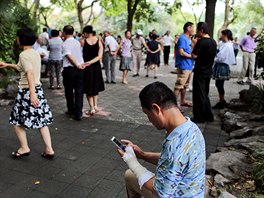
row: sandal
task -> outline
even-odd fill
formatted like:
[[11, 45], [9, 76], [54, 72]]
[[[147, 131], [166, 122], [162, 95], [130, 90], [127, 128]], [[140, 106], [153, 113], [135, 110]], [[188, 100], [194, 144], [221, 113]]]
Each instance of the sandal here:
[[90, 111], [86, 111], [85, 114], [87, 115], [91, 115], [92, 116], [97, 112], [99, 111], [97, 110], [98, 111], [94, 110], [88, 110]]
[[57, 88], [58, 89], [62, 89], [62, 86], [58, 85]]
[[14, 159], [17, 159], [22, 157], [29, 156], [30, 155], [30, 151], [22, 154], [17, 151], [19, 150], [12, 152], [11, 154]]
[[44, 158], [49, 159], [50, 159], [50, 160], [54, 158], [55, 154], [48, 154], [44, 152], [40, 155]]
[[89, 113], [91, 116], [95, 115], [96, 111], [95, 108], [94, 110], [90, 110]]
[[182, 106], [189, 107], [193, 107], [193, 104], [190, 102], [185, 102], [187, 103], [183, 103], [179, 105], [181, 106], [184, 107]]
[[51, 86], [47, 89], [55, 89], [55, 87], [53, 86]]

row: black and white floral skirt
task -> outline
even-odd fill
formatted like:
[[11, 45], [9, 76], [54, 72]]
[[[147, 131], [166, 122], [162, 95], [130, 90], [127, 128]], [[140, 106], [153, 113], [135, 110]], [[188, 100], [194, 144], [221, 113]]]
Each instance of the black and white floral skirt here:
[[36, 86], [35, 91], [36, 89], [36, 94], [40, 104], [39, 106], [35, 108], [35, 107], [31, 105], [30, 98], [30, 93], [29, 88], [26, 88], [22, 89], [20, 87], [10, 116], [9, 123], [18, 126], [22, 126], [28, 129], [37, 129], [49, 125], [53, 122], [53, 117], [46, 99], [45, 99], [42, 87], [40, 86]]

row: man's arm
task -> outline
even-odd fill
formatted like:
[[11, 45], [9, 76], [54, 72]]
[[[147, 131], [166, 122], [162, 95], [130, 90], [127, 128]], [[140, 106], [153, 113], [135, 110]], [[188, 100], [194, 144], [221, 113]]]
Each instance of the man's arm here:
[[143, 151], [140, 147], [132, 143], [131, 141], [127, 140], [121, 140], [122, 143], [127, 146], [131, 146], [133, 149], [135, 153], [137, 158], [139, 159], [143, 159], [143, 160], [155, 165], [159, 164], [158, 163], [158, 161], [160, 157], [160, 153], [148, 152]]
[[66, 57], [72, 65], [78, 68], [78, 65], [72, 55], [68, 54], [67, 53]]
[[158, 161], [160, 157], [160, 153], [148, 152], [144, 152], [144, 156], [141, 158], [137, 157], [140, 159], [144, 159], [143, 160], [148, 162], [154, 165], [157, 165], [158, 163]]
[[244, 49], [243, 48], [246, 41], [246, 38], [243, 38], [241, 42], [240, 41], [240, 45], [241, 51], [245, 52], [244, 51]]
[[186, 53], [183, 49], [184, 48], [179, 48], [179, 52], [180, 56], [190, 58], [192, 58], [191, 54]]

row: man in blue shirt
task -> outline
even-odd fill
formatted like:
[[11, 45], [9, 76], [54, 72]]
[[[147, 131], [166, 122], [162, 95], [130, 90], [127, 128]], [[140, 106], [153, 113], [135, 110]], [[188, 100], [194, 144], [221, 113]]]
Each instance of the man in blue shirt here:
[[176, 65], [178, 72], [177, 80], [176, 81], [174, 91], [177, 99], [180, 92], [181, 94], [180, 106], [188, 106], [189, 108], [193, 104], [185, 99], [186, 91], [188, 87], [193, 66], [193, 60], [191, 55], [192, 49], [192, 43], [190, 38], [194, 33], [194, 29], [193, 24], [192, 22], [188, 22], [183, 26], [184, 33], [180, 35], [176, 47]]
[[[121, 140], [126, 146], [126, 152], [117, 150], [130, 169], [126, 171], [125, 178], [127, 194], [127, 198], [140, 198], [142, 195], [145, 198], [151, 198], [155, 197], [166, 198], [171, 197], [175, 198], [179, 197], [190, 198], [204, 198], [205, 166], [205, 145], [203, 136], [197, 125], [193, 123], [190, 119], [183, 116], [178, 108], [175, 95], [166, 85], [160, 82], [155, 82], [148, 85], [141, 91], [139, 96], [143, 112], [147, 115], [149, 120], [157, 129], [166, 130], [166, 137], [163, 143], [161, 153], [146, 152], [140, 149], [139, 147], [128, 140]], [[157, 166], [155, 174], [149, 171], [139, 163], [137, 159], [142, 159]]]

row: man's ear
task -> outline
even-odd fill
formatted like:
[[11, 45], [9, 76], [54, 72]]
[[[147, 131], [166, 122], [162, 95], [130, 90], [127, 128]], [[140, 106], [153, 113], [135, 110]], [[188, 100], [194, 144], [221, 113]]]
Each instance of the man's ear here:
[[152, 110], [157, 113], [159, 113], [161, 110], [161, 108], [159, 107], [160, 106], [155, 103], [154, 102], [151, 106]]

